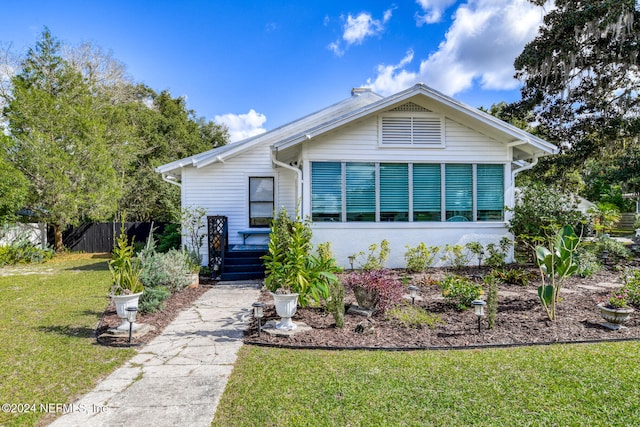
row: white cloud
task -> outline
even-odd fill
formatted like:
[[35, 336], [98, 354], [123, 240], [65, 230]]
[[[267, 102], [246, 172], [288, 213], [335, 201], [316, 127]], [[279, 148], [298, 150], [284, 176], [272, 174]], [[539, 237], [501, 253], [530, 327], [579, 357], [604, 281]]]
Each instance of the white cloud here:
[[434, 23], [440, 22], [443, 14], [445, 10], [456, 2], [456, 0], [415, 0], [421, 7], [425, 13], [423, 16], [416, 12], [416, 18], [418, 26], [420, 26], [425, 23], [429, 24]]
[[267, 120], [266, 116], [251, 109], [247, 114], [234, 114], [230, 113], [222, 115], [218, 115], [213, 118], [215, 122], [226, 125], [228, 127], [230, 136], [230, 142], [235, 142], [264, 133], [267, 130], [262, 126]]
[[[362, 12], [355, 17], [350, 14], [346, 17], [346, 22], [343, 27], [342, 40], [339, 39], [329, 44], [328, 48], [334, 52], [338, 56], [342, 56], [347, 48], [352, 45], [360, 45], [366, 38], [376, 36], [383, 32], [386, 24], [392, 16], [393, 8], [384, 11], [382, 20], [374, 19], [370, 13], [366, 12]], [[342, 41], [344, 41], [346, 45], [343, 49]], [[325, 18], [325, 26], [327, 22], [327, 18]]]
[[[454, 95], [468, 89], [478, 81], [482, 89], [505, 90], [517, 88], [519, 84], [513, 77], [514, 73], [513, 63], [516, 57], [523, 51], [524, 45], [534, 38], [541, 23], [543, 15], [540, 8], [531, 5], [528, 0], [470, 0], [458, 8], [453, 17], [453, 22], [438, 50], [421, 61], [418, 71], [410, 71], [405, 68], [412, 62], [406, 58], [396, 66], [378, 66], [377, 76], [366, 81], [374, 91], [383, 94], [389, 94], [408, 87], [420, 81], [448, 95]], [[422, 0], [421, 4], [428, 1]]]

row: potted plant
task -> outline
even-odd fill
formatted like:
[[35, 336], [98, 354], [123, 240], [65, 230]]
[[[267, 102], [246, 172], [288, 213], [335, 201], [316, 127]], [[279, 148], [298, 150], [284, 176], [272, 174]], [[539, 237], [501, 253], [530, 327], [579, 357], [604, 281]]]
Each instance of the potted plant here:
[[141, 280], [142, 267], [138, 258], [134, 256], [134, 245], [129, 243], [126, 233], [123, 220], [120, 231], [120, 234], [116, 240], [116, 244], [112, 252], [112, 258], [108, 264], [112, 279], [110, 290], [110, 294], [115, 305], [118, 316], [122, 319], [121, 324], [115, 329], [129, 331], [129, 323], [127, 319], [127, 307], [137, 307], [139, 298], [145, 290]]
[[598, 304], [601, 317], [607, 322], [603, 325], [614, 330], [620, 329], [621, 325], [627, 322], [631, 314], [634, 310], [628, 306], [627, 300], [628, 298], [628, 291], [624, 288], [611, 292], [605, 301]]
[[272, 221], [270, 239], [267, 253], [263, 258], [265, 266], [265, 285], [273, 297], [277, 314], [281, 317], [281, 321], [275, 325], [277, 329], [288, 330], [295, 329], [295, 325], [291, 320], [297, 309], [297, 305], [306, 306], [312, 301], [320, 302], [320, 298], [327, 298], [329, 293], [327, 282], [324, 278], [331, 279], [332, 272], [320, 271], [323, 264], [315, 257], [311, 255], [311, 229], [308, 221], [302, 221], [296, 213], [296, 220], [290, 218], [285, 208], [281, 209]]
[[201, 266], [200, 263], [200, 257], [193, 251], [186, 251], [184, 252], [186, 266], [188, 270], [187, 279], [189, 283], [189, 288], [197, 288], [199, 285], [199, 274]]

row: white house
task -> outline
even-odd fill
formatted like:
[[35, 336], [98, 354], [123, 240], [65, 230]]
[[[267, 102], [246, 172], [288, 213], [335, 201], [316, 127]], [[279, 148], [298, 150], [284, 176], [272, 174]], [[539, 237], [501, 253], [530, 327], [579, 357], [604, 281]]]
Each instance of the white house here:
[[[539, 157], [556, 153], [554, 145], [485, 113], [446, 96], [421, 83], [385, 98], [367, 89], [353, 89], [349, 98], [269, 132], [158, 167], [157, 171], [167, 181], [181, 186], [182, 206], [203, 206], [209, 214], [228, 217], [228, 245], [265, 244], [272, 213], [282, 205], [293, 214], [299, 201], [301, 215], [311, 217], [314, 243], [331, 241], [334, 255], [341, 265], [348, 266], [348, 256], [367, 249], [370, 244], [388, 240], [391, 250], [388, 267], [403, 267], [406, 245], [416, 246], [419, 242], [439, 246], [477, 241], [486, 244], [507, 235], [508, 206], [513, 206], [515, 174], [534, 166]], [[203, 247], [204, 260], [208, 249]]]

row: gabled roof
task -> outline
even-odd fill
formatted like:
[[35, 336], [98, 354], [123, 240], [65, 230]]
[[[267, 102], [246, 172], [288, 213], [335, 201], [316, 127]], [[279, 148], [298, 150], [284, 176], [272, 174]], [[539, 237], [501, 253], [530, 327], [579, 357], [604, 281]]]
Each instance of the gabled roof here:
[[311, 114], [262, 134], [255, 136], [182, 159], [157, 167], [156, 172], [165, 174], [174, 173], [183, 167], [192, 166], [198, 168], [217, 162], [226, 160], [256, 145], [265, 144], [273, 144], [284, 139], [288, 139], [292, 135], [304, 134], [307, 129], [312, 129], [323, 123], [331, 121], [361, 107], [382, 99], [383, 97], [370, 91], [353, 90], [351, 97]]
[[357, 120], [380, 111], [385, 111], [416, 98], [434, 104], [447, 116], [481, 132], [500, 140], [514, 148], [514, 160], [527, 160], [558, 152], [556, 146], [527, 132], [432, 89], [420, 83], [408, 89], [387, 97], [383, 97], [368, 90], [354, 90], [351, 97], [329, 107], [263, 134], [208, 151], [203, 153], [169, 163], [156, 168], [157, 172], [176, 176], [180, 175], [180, 169], [189, 166], [199, 168], [230, 158], [256, 145], [268, 144], [279, 150], [291, 147]]

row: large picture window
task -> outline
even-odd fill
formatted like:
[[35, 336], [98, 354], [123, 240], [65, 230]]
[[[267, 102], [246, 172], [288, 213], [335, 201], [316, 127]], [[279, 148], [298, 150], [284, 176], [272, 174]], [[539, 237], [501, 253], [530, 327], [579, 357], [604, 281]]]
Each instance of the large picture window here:
[[274, 206], [274, 177], [249, 177], [249, 227], [269, 227], [273, 218]]
[[312, 162], [311, 169], [312, 220], [320, 222], [329, 221], [366, 222], [415, 222], [438, 221], [464, 222], [471, 221], [504, 221], [504, 164], [455, 164], [344, 162]]

